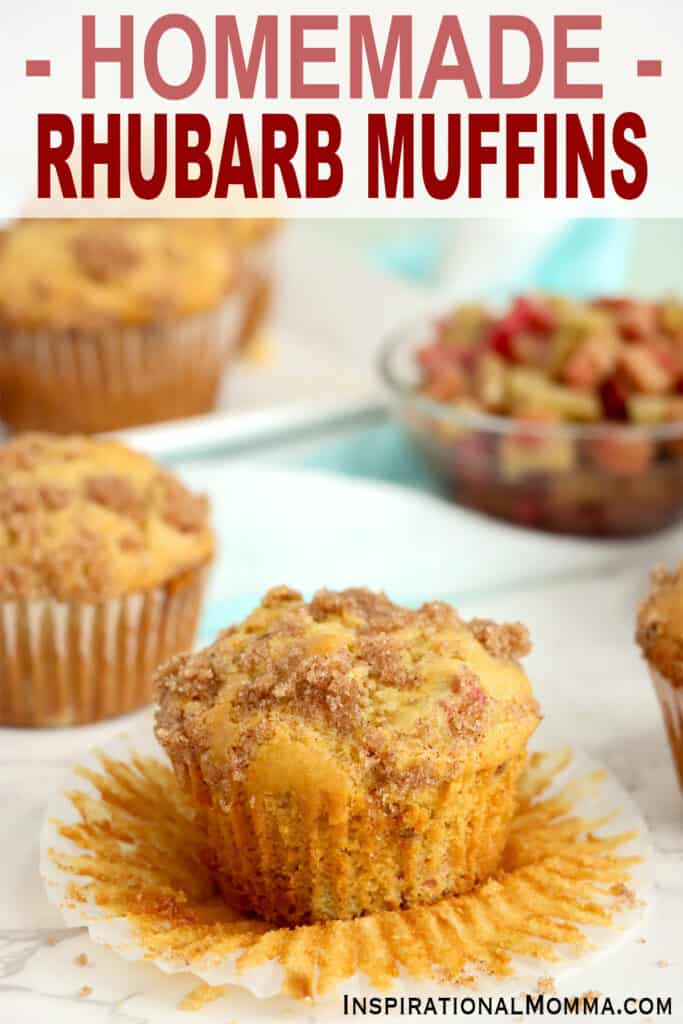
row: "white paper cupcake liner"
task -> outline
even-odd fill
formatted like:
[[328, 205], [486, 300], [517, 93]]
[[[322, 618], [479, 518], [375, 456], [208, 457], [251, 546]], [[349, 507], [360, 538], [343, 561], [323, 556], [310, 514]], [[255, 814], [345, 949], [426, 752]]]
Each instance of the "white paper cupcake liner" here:
[[138, 326], [109, 325], [89, 330], [0, 328], [0, 416], [14, 429], [37, 429], [61, 432], [98, 432], [205, 412], [213, 407], [221, 376], [238, 343], [245, 313], [245, 294], [238, 288], [214, 309], [177, 320]]
[[[409, 950], [412, 942], [425, 942], [425, 934], [434, 936], [449, 915], [444, 903], [414, 912], [397, 912], [388, 931], [377, 916], [308, 929], [275, 929], [247, 920], [260, 940], [273, 938], [274, 930], [287, 956], [274, 956], [258, 962], [249, 952], [258, 946], [239, 948], [224, 956], [210, 949], [198, 950], [190, 940], [171, 956], [147, 947], [125, 917], [113, 916], [93, 899], [75, 899], [74, 891], [93, 880], [73, 873], [73, 858], [90, 857], [92, 852], [77, 840], [80, 816], [67, 792], [77, 791], [91, 808], [89, 798], [100, 799], [98, 789], [77, 769], [69, 775], [63, 790], [50, 801], [42, 832], [40, 868], [50, 901], [59, 907], [68, 926], [87, 928], [93, 941], [109, 946], [129, 961], [148, 960], [170, 975], [186, 970], [211, 986], [236, 985], [262, 1000], [291, 992], [291, 963], [301, 966], [302, 942], [319, 935], [334, 956], [353, 935], [364, 958], [373, 957], [373, 943], [377, 943], [377, 957], [386, 960], [392, 949]], [[596, 838], [584, 839], [583, 854], [598, 842], [632, 832], [637, 833], [614, 856], [640, 857], [642, 861], [630, 867], [629, 886], [615, 886], [628, 898], [616, 909], [614, 926], [581, 924], [580, 928], [591, 949], [557, 944], [558, 959], [553, 963], [511, 953], [512, 975], [507, 978], [493, 977], [472, 965], [475, 987], [468, 987], [467, 993], [515, 993], [534, 990], [540, 977], [556, 979], [588, 965], [617, 948], [638, 928], [653, 892], [650, 844], [646, 825], [631, 799], [612, 776], [602, 772], [592, 759], [577, 750], [567, 768], [559, 772], [542, 799], [560, 803], [565, 793], [573, 791], [571, 814], [596, 823]], [[149, 757], [165, 763], [165, 757], [154, 739], [148, 719], [136, 731], [123, 735], [81, 761], [86, 772], [103, 773], [102, 757], [129, 765]], [[458, 990], [452, 985], [415, 977], [399, 962], [391, 974], [391, 995], [440, 995]], [[374, 995], [379, 991], [363, 967], [345, 977], [340, 987], [347, 995]], [[554, 882], [567, 888], [566, 878], [559, 873]], [[501, 898], [509, 911], [509, 896], [503, 886]], [[580, 896], [584, 908], [596, 897]], [[429, 930], [425, 933], [424, 922], [434, 912]], [[493, 951], [497, 942], [496, 927], [492, 926]], [[534, 935], [532, 915], [528, 919], [529, 934]], [[314, 977], [309, 995], [317, 996]], [[338, 984], [326, 995], [340, 994]], [[549, 860], [543, 872], [553, 869]], [[485, 911], [487, 896], [479, 909]], [[604, 892], [606, 905], [612, 898]], [[555, 926], [548, 918], [551, 933]], [[420, 932], [416, 924], [423, 919]]]
[[192, 646], [200, 611], [207, 567], [201, 566], [175, 577], [160, 586], [95, 604], [39, 599], [0, 603], [0, 725], [25, 726], [49, 726], [83, 724], [122, 714], [150, 703], [154, 697], [153, 675], [156, 667], [173, 654]]

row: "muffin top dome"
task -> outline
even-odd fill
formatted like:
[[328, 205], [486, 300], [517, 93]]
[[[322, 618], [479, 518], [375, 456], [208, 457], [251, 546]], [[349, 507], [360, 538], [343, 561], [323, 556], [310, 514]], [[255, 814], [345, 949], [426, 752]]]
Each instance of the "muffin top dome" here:
[[647, 660], [675, 685], [683, 687], [683, 563], [675, 570], [671, 571], [661, 567], [653, 571], [651, 591], [640, 607], [637, 626], [637, 639]]
[[231, 784], [238, 780], [261, 792], [292, 785], [340, 793], [353, 786], [366, 793], [381, 792], [384, 800], [452, 776], [468, 761], [482, 767], [497, 766], [519, 751], [540, 720], [528, 680], [516, 659], [530, 650], [527, 630], [519, 624], [498, 625], [489, 620], [463, 621], [450, 606], [436, 601], [413, 611], [393, 604], [386, 596], [361, 589], [318, 592], [308, 605], [296, 591], [281, 587], [271, 590], [243, 624], [226, 629], [212, 646], [197, 654], [179, 656], [160, 671], [160, 705], [156, 733], [175, 763], [200, 761], [203, 777], [229, 801]]
[[45, 596], [62, 600], [98, 601], [154, 586], [209, 559], [213, 549], [206, 498], [189, 492], [179, 481], [147, 458], [116, 442], [75, 436], [59, 437], [27, 433], [0, 447], [0, 600]]
[[0, 322], [14, 327], [62, 329], [94, 329], [113, 324], [141, 324], [171, 320], [207, 310], [219, 303], [236, 281], [235, 255], [225, 227], [219, 221], [176, 219], [73, 220], [21, 220], [0, 235]]

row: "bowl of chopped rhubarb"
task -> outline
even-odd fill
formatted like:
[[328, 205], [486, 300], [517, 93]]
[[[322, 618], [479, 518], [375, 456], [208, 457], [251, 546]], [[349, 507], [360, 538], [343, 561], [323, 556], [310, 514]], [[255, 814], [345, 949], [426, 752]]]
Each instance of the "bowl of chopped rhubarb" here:
[[669, 525], [683, 516], [683, 299], [596, 298], [585, 302], [551, 294], [515, 297], [501, 312], [480, 304], [463, 304], [441, 316], [414, 322], [390, 336], [381, 354], [380, 369], [398, 417], [454, 499], [464, 505], [518, 524], [561, 533], [615, 537], [643, 534]]

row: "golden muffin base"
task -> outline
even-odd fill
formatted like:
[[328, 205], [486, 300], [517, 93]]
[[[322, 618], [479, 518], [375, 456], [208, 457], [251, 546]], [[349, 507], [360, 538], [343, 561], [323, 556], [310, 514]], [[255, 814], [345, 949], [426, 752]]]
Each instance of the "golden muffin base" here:
[[143, 326], [109, 325], [101, 328], [40, 330], [0, 327], [0, 417], [15, 430], [42, 430], [59, 433], [95, 433], [209, 412], [215, 405], [222, 375], [238, 343], [243, 318], [244, 296], [238, 291], [217, 308], [176, 321]]
[[[465, 985], [475, 992], [479, 976], [508, 977], [514, 973], [513, 956], [530, 958], [541, 971], [541, 965], [590, 948], [584, 928], [614, 926], [620, 913], [639, 905], [637, 895], [628, 883], [638, 858], [620, 851], [637, 833], [600, 833], [608, 818], [583, 818], [576, 815], [576, 803], [598, 788], [603, 774], [600, 770], [548, 794], [549, 783], [571, 762], [571, 755], [532, 754], [521, 782], [519, 805], [497, 876], [468, 894], [418, 908], [296, 928], [276, 928], [227, 904], [216, 892], [194, 810], [167, 763], [133, 752], [122, 760], [100, 753], [98, 767], [79, 767], [78, 774], [95, 788], [76, 786], [68, 795], [75, 814], [68, 822], [54, 821], [60, 840], [45, 853], [65, 877], [64, 911], [69, 910], [71, 926], [105, 918], [115, 926], [109, 935], [102, 928], [92, 936], [130, 958], [162, 963], [167, 970], [199, 973], [234, 958], [239, 975], [275, 962], [283, 973], [281, 992], [291, 998], [311, 1000], [328, 995], [359, 972], [380, 990], [387, 990], [402, 974], [417, 980]], [[235, 988], [202, 984], [185, 997], [181, 1009], [199, 1009], [214, 998], [230, 998]], [[121, 941], [119, 922], [125, 921], [130, 933]]]
[[202, 807], [213, 873], [225, 897], [273, 923], [296, 925], [411, 907], [469, 891], [494, 873], [500, 862], [517, 804], [517, 782], [526, 762], [523, 751], [497, 767], [462, 772], [454, 781], [419, 791], [399, 815], [378, 808], [340, 811], [320, 799], [317, 805], [309, 801], [303, 806], [242, 790], [231, 803], [229, 814], [214, 802], [199, 772], [191, 769], [187, 779], [194, 804]]
[[30, 599], [0, 602], [0, 726], [60, 726], [90, 723], [135, 710], [154, 701], [154, 671], [160, 662], [192, 646], [200, 612], [207, 571], [205, 564], [178, 574], [162, 585], [100, 603], [65, 603], [50, 599]]

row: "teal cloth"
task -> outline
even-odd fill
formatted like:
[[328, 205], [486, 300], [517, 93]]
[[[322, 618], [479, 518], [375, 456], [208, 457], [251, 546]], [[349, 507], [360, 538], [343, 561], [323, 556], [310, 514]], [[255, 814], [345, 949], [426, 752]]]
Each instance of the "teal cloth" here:
[[[518, 273], [505, 283], [514, 290], [538, 289], [563, 292], [579, 296], [618, 291], [623, 288], [636, 228], [636, 221], [621, 219], [594, 218], [569, 221], [563, 231], [549, 245], [537, 262], [530, 266], [520, 265]], [[366, 244], [367, 257], [375, 264], [388, 272], [426, 283], [436, 281], [446, 246], [457, 245], [457, 222], [442, 221], [406, 220], [380, 233]], [[495, 294], [499, 282], [491, 281], [487, 293]]]
[[343, 440], [327, 442], [314, 452], [306, 455], [294, 463], [300, 467], [336, 472], [342, 475], [378, 480], [415, 487], [424, 491], [438, 493], [439, 489], [433, 475], [412, 442], [392, 420], [362, 429]]

